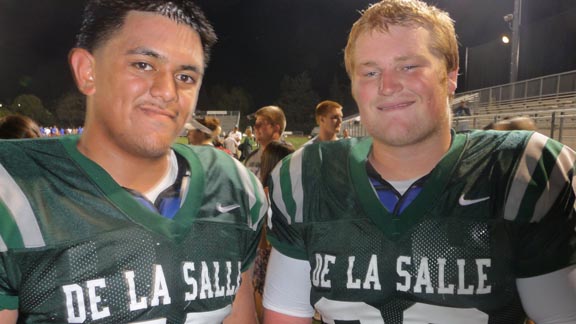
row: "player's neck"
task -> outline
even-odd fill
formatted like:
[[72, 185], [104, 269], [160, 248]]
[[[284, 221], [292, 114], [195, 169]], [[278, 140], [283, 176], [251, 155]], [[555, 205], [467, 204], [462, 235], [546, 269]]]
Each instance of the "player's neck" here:
[[77, 147], [80, 153], [84, 155], [104, 169], [120, 186], [132, 189], [141, 192], [146, 192], [160, 181], [167, 171], [168, 167], [168, 163], [169, 149], [166, 155], [158, 157], [144, 157], [131, 154], [113, 145], [109, 145], [101, 140], [91, 137], [89, 133], [84, 133], [81, 137]]
[[451, 135], [449, 135], [441, 140], [437, 138], [411, 145], [398, 147], [394, 146], [390, 146], [375, 140], [369, 157], [369, 161], [378, 173], [386, 180], [398, 181], [422, 177], [431, 172], [443, 157], [450, 147], [451, 139]]
[[279, 134], [275, 133], [274, 133], [270, 139], [271, 140], [259, 142], [260, 146], [260, 150], [263, 151], [268, 144], [274, 141], [279, 141], [281, 137]]
[[321, 131], [318, 136], [318, 140], [321, 141], [333, 141], [337, 140], [337, 138], [336, 133], [328, 132], [323, 132]]

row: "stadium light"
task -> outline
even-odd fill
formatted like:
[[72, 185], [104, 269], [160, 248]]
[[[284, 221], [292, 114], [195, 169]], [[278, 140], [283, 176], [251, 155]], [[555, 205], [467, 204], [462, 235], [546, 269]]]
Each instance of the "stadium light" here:
[[519, 60], [520, 40], [520, 33], [522, 17], [522, 0], [514, 0], [514, 11], [512, 14], [508, 14], [503, 17], [504, 21], [508, 23], [510, 28], [512, 32], [511, 47], [510, 77], [510, 82], [517, 82]]

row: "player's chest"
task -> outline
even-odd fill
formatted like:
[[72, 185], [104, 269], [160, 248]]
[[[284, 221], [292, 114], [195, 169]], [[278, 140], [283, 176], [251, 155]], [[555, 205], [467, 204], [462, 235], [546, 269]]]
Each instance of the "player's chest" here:
[[21, 298], [20, 309], [23, 314], [48, 314], [63, 322], [88, 322], [102, 319], [104, 323], [126, 322], [130, 319], [155, 318], [173, 312], [179, 316], [191, 311], [203, 311], [207, 307], [220, 309], [230, 304], [239, 287], [242, 264], [247, 252], [242, 248], [247, 245], [241, 238], [246, 237], [232, 228], [221, 227], [217, 230], [210, 224], [200, 224], [192, 227], [188, 235], [180, 240], [175, 241], [137, 227], [99, 234], [87, 240], [61, 243], [36, 251], [16, 254], [16, 259], [22, 274], [20, 281], [19, 294]]
[[427, 219], [403, 232], [391, 239], [368, 219], [313, 224], [306, 231], [306, 241], [311, 269], [311, 281], [314, 289], [318, 292], [360, 294], [364, 298], [381, 300], [383, 296], [391, 296], [395, 294], [407, 294], [424, 299], [441, 297], [445, 301], [456, 301], [462, 296], [484, 299], [493, 298], [497, 296], [507, 298], [515, 279], [508, 275], [512, 269], [513, 249], [505, 232], [499, 223], [468, 219]]

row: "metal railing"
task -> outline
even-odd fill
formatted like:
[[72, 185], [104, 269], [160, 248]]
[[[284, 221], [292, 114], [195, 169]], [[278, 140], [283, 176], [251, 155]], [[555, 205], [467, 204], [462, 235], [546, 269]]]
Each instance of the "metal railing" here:
[[576, 90], [576, 70], [567, 72], [540, 77], [492, 87], [475, 90], [457, 94], [452, 103], [453, 107], [459, 106], [461, 102], [466, 101], [471, 109], [479, 113], [484, 109], [492, 107], [499, 107], [506, 104], [512, 103], [533, 102], [542, 99], [546, 99], [566, 97], [574, 97]]

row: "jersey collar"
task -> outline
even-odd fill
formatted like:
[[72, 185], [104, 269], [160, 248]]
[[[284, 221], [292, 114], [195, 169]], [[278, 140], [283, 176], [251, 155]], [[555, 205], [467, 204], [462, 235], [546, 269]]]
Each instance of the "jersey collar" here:
[[432, 210], [438, 202], [450, 179], [464, 150], [467, 137], [467, 134], [457, 134], [452, 132], [452, 142], [448, 151], [430, 174], [419, 195], [398, 217], [394, 217], [381, 203], [369, 180], [366, 169], [366, 165], [373, 141], [371, 137], [362, 140], [352, 148], [349, 160], [351, 179], [355, 193], [365, 213], [390, 239], [397, 239], [401, 233], [418, 223], [421, 218]]
[[179, 239], [188, 231], [198, 212], [202, 199], [202, 194], [204, 191], [204, 175], [201, 171], [202, 167], [196, 155], [190, 150], [186, 150], [184, 146], [174, 145], [172, 148], [176, 153], [186, 158], [192, 171], [190, 177], [190, 189], [187, 193], [183, 204], [172, 220], [148, 209], [137, 201], [125, 190], [102, 168], [97, 164], [82, 154], [77, 149], [77, 144], [79, 140], [80, 136], [67, 136], [59, 138], [67, 152], [80, 168], [83, 169], [86, 175], [103, 193], [112, 203], [115, 207], [122, 211], [127, 217], [151, 231], [153, 231], [172, 239]]

